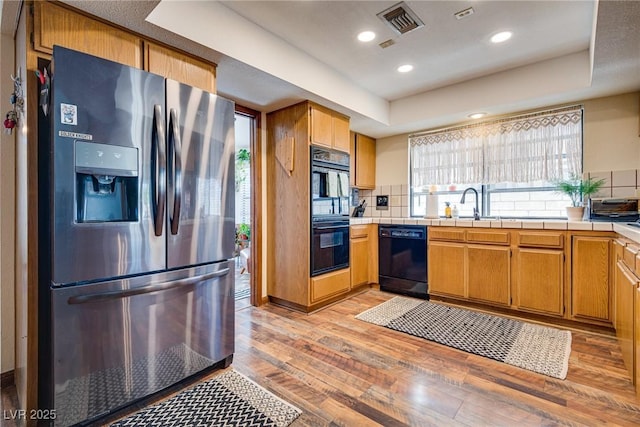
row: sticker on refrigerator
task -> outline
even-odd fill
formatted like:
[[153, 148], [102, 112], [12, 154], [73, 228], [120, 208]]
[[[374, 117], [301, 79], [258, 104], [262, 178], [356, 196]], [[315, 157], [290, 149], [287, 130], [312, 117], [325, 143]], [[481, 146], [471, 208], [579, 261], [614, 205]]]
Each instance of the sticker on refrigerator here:
[[68, 125], [77, 125], [77, 106], [75, 105], [62, 103], [60, 104], [61, 110], [61, 123]]

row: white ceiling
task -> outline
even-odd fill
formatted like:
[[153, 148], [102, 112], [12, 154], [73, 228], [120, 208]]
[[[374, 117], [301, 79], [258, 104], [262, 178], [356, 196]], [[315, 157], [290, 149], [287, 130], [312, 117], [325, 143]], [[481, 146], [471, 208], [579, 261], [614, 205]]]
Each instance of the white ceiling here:
[[[425, 27], [401, 36], [394, 34], [375, 14], [397, 3], [393, 1], [205, 1], [182, 0], [71, 1], [66, 3], [120, 25], [218, 63], [218, 92], [249, 107], [268, 112], [304, 99], [311, 99], [349, 115], [353, 129], [376, 138], [468, 121], [467, 114], [481, 110], [495, 115], [626, 92], [640, 90], [640, 1], [406, 1], [407, 5], [425, 22]], [[488, 40], [493, 33], [506, 29], [513, 31], [514, 37], [502, 45], [492, 45]], [[356, 40], [356, 34], [363, 29], [371, 29], [379, 35], [373, 42], [365, 45]], [[401, 75], [394, 70], [402, 63], [413, 63], [414, 72]], [[453, 13], [472, 6], [475, 13], [458, 21]], [[393, 46], [383, 49], [377, 44], [388, 39], [396, 41]]]

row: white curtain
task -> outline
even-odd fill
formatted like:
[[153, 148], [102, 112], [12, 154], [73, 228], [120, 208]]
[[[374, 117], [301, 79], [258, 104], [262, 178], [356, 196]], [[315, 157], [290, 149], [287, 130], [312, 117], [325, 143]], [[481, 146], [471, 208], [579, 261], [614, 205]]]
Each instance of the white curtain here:
[[412, 185], [416, 187], [447, 184], [493, 184], [503, 182], [515, 182], [552, 181], [582, 173], [582, 107], [572, 107], [563, 109], [525, 115], [494, 121], [413, 135], [409, 137], [411, 159]]

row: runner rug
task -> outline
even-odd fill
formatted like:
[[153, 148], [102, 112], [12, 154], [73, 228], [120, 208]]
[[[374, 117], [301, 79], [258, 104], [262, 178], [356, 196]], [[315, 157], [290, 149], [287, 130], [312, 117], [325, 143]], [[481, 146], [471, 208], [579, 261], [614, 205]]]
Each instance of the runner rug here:
[[571, 333], [554, 328], [531, 324], [515, 320], [406, 297], [396, 297], [355, 316], [357, 319], [416, 336], [467, 352], [479, 355], [532, 371], [560, 379], [566, 378], [571, 347]]
[[136, 426], [262, 426], [284, 427], [292, 423], [301, 413], [299, 409], [284, 401], [236, 371], [230, 370], [210, 380], [178, 394], [168, 400], [147, 408], [126, 418], [111, 424], [112, 427]]

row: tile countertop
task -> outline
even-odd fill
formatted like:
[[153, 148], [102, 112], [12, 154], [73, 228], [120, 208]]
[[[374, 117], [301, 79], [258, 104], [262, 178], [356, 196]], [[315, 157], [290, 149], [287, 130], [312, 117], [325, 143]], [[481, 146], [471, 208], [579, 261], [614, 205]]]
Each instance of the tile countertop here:
[[640, 228], [627, 225], [621, 222], [595, 222], [585, 221], [575, 222], [556, 220], [483, 220], [476, 221], [469, 219], [432, 219], [410, 218], [351, 218], [350, 225], [377, 223], [380, 224], [405, 224], [412, 225], [445, 226], [473, 227], [484, 228], [514, 228], [560, 230], [614, 231], [623, 236], [640, 243]]

